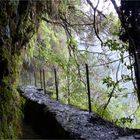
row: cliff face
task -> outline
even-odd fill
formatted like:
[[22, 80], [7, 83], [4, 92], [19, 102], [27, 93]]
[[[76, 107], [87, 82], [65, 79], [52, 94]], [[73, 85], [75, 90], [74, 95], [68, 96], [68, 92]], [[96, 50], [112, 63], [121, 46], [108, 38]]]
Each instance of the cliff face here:
[[89, 113], [67, 105], [62, 104], [57, 101], [52, 101], [54, 100], [49, 99], [48, 95], [44, 95], [44, 91], [38, 91], [36, 87], [27, 86], [29, 87], [25, 87], [20, 91], [24, 92], [21, 94], [26, 98], [26, 102], [24, 110], [25, 118], [25, 119], [42, 138], [64, 138], [66, 139], [70, 138], [77, 139], [88, 139], [86, 140], [92, 139], [101, 140], [106, 139], [104, 140], [115, 139], [121, 140], [130, 139], [139, 139], [140, 137], [140, 131], [138, 130], [123, 128], [121, 128], [99, 117], [95, 114], [93, 113]]

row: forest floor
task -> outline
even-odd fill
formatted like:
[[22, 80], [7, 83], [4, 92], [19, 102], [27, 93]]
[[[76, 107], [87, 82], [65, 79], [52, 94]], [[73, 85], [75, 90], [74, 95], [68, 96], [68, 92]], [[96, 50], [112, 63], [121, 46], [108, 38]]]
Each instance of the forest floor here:
[[[44, 92], [39, 90], [35, 87], [31, 86], [26, 86], [21, 89], [23, 93], [22, 94], [27, 98], [33, 101], [38, 102], [38, 104], [42, 104], [46, 105], [49, 111], [52, 115], [53, 116], [55, 116], [56, 121], [63, 127], [65, 131], [70, 133], [75, 139], [97, 140], [136, 140], [140, 139], [140, 130], [124, 128], [119, 127], [110, 122], [103, 119], [94, 113], [90, 113], [86, 111], [81, 111], [81, 110], [68, 105], [61, 104], [60, 102], [56, 101], [50, 99], [48, 95], [44, 94]], [[26, 130], [28, 127], [30, 126], [26, 126]], [[36, 134], [35, 137], [37, 136]]]

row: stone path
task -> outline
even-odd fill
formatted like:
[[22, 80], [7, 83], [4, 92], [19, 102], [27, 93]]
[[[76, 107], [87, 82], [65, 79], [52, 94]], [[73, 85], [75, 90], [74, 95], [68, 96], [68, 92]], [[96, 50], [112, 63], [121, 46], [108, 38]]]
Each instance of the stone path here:
[[98, 116], [94, 113], [90, 113], [86, 111], [82, 111], [76, 108], [66, 105], [59, 103], [61, 102], [55, 101], [50, 99], [48, 95], [45, 95], [43, 91], [38, 90], [36, 87], [32, 86], [25, 86], [27, 87], [22, 87], [21, 89], [23, 93], [22, 94], [27, 98], [38, 103], [38, 104], [42, 104], [46, 105], [47, 109], [56, 119], [59, 124], [63, 127], [65, 131], [69, 132], [75, 139], [80, 139], [78, 138], [89, 140], [136, 140], [140, 139], [140, 131], [138, 130], [121, 128], [117, 126], [116, 126], [109, 122], [104, 120]]

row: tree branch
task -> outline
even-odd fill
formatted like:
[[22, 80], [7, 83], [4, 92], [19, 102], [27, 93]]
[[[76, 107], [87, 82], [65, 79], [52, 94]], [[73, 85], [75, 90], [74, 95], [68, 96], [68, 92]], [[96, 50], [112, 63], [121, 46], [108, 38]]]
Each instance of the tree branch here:
[[[116, 82], [113, 87], [108, 100], [104, 107], [104, 111], [106, 109], [110, 102], [112, 97], [117, 85], [118, 85], [119, 81], [118, 78], [118, 74], [121, 62], [120, 60], [117, 70], [116, 75]], [[104, 113], [104, 112], [103, 111], [103, 113]]]
[[107, 18], [102, 12], [97, 9], [97, 5], [95, 8], [93, 5], [91, 1], [89, 0], [87, 0], [87, 2], [92, 8], [92, 9], [97, 11], [97, 13], [105, 18]]
[[112, 3], [114, 7], [114, 8], [116, 11], [120, 19], [121, 19], [121, 13], [120, 9], [117, 5], [117, 4], [115, 0], [110, 0]]
[[[123, 60], [121, 58], [119, 59], [117, 59], [110, 62], [98, 65], [90, 66], [88, 67], [95, 67], [104, 66], [118, 61]], [[126, 58], [130, 55], [123, 57]]]
[[103, 42], [98, 33], [96, 27], [96, 13], [99, 2], [99, 0], [98, 1], [96, 6], [95, 8], [90, 0], [87, 0], [87, 3], [90, 5], [94, 12], [94, 23], [93, 24], [95, 33], [97, 37], [101, 43], [102, 46], [103, 44]]
[[[93, 26], [94, 22], [84, 23], [69, 23], [67, 20], [68, 25], [72, 27], [75, 26]], [[58, 21], [56, 21], [50, 20], [44, 17], [42, 17], [42, 20], [47, 21], [45, 22], [58, 25], [62, 25], [62, 22]]]

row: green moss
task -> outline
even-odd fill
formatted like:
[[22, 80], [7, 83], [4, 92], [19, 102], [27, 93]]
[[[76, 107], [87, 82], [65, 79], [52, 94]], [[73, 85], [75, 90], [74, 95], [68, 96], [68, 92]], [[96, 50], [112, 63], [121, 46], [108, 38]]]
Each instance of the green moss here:
[[20, 129], [21, 123], [21, 115], [22, 117], [21, 108], [21, 100], [19, 94], [15, 89], [11, 87], [6, 86], [1, 88], [0, 89], [0, 120], [0, 139], [7, 139], [11, 138], [12, 139], [16, 139], [18, 135], [22, 134], [21, 133], [21, 127]]
[[21, 136], [21, 122], [22, 114], [21, 107], [22, 101], [20, 96], [17, 90], [18, 81], [19, 77], [19, 73], [20, 69], [19, 68], [21, 64], [21, 60], [19, 55], [13, 54], [11, 55], [9, 50], [7, 49], [9, 48], [5, 48], [1, 51], [3, 51], [2, 56], [6, 63], [5, 64], [5, 71], [7, 71], [8, 72], [4, 75], [2, 81], [1, 79], [2, 85], [0, 88], [0, 139], [17, 139], [20, 134]]
[[[15, 1], [11, 0], [6, 2], [5, 0], [1, 0], [0, 3], [0, 39], [1, 37], [0, 46], [0, 99], [0, 139], [17, 139], [18, 137], [21, 133], [21, 119], [22, 115], [21, 108], [22, 101], [16, 89], [19, 81], [19, 74], [21, 66], [21, 62], [22, 62], [20, 58], [21, 51], [23, 47], [25, 44], [27, 45], [29, 41], [37, 30], [39, 25], [40, 18], [40, 14], [42, 14], [43, 6], [44, 5], [40, 5], [38, 9], [38, 4], [31, 3], [29, 2], [25, 2], [26, 6], [20, 1]], [[44, 4], [44, 2], [40, 2], [40, 4]], [[30, 6], [30, 11], [28, 8], [29, 4]], [[20, 6], [24, 8], [19, 8]], [[18, 19], [14, 19], [18, 17]]]

